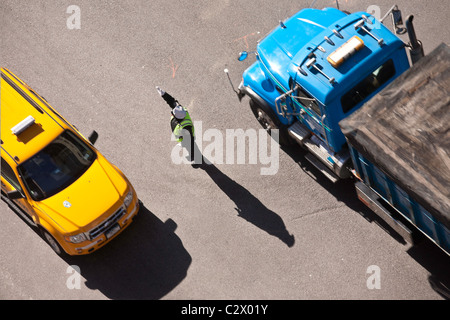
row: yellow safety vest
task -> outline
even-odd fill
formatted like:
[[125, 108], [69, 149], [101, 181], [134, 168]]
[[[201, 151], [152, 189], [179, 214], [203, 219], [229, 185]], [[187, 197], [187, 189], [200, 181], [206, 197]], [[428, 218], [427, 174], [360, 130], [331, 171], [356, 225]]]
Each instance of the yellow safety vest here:
[[193, 123], [189, 114], [186, 109], [186, 115], [184, 119], [179, 122], [175, 128], [174, 127], [173, 133], [177, 139], [178, 143], [179, 142], [183, 141], [182, 131], [185, 127], [190, 126], [192, 127], [192, 132], [193, 136], [195, 136], [194, 127]]

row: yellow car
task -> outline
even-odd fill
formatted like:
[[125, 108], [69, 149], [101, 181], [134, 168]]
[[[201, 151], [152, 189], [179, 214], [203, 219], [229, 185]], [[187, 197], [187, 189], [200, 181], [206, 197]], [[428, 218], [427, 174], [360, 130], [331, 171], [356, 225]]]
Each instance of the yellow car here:
[[139, 201], [133, 187], [125, 176], [118, 168], [107, 161], [93, 145], [98, 135], [94, 130], [87, 140], [79, 131], [50, 106], [45, 99], [38, 94], [9, 70], [1, 68], [0, 94], [1, 124], [1, 188], [2, 198], [29, 223], [37, 228], [55, 252], [61, 255], [81, 255], [88, 254], [103, 246], [125, 229], [131, 222], [139, 210]]

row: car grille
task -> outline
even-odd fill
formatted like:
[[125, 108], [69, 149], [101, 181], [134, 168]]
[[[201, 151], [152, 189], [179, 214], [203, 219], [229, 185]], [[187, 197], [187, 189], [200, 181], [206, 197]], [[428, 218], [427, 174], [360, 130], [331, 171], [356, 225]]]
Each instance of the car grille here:
[[124, 214], [126, 212], [124, 208], [122, 207], [118, 210], [112, 215], [96, 227], [90, 230], [89, 232], [89, 236], [91, 240], [94, 239], [114, 225]]

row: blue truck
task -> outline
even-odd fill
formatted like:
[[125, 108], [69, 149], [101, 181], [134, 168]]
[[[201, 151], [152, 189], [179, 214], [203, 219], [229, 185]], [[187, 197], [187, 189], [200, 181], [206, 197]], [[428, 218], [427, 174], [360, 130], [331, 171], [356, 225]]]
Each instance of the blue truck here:
[[[365, 105], [383, 92], [385, 88], [399, 82], [402, 75], [424, 59], [423, 48], [414, 31], [412, 15], [403, 21], [400, 10], [394, 5], [380, 21], [366, 12], [347, 13], [335, 8], [314, 9], [306, 8], [282, 22], [259, 42], [255, 51], [256, 61], [245, 70], [240, 84], [236, 92], [240, 100], [245, 96], [249, 97], [250, 107], [257, 120], [270, 133], [277, 128], [281, 145], [297, 144], [308, 151], [305, 158], [332, 181], [356, 177], [358, 194], [361, 199], [384, 218], [399, 234], [412, 241], [412, 230], [396, 216], [401, 216], [427, 235], [449, 255], [449, 181], [448, 138], [440, 148], [447, 158], [442, 170], [446, 168], [441, 203], [447, 203], [446, 207], [432, 208], [424, 203], [413, 190], [418, 185], [406, 187], [396, 178], [389, 178], [389, 173], [378, 167], [376, 152], [374, 157], [364, 157], [371, 145], [356, 145], [351, 143], [352, 131], [348, 125], [343, 132], [341, 122], [351, 118], [358, 124], [357, 116]], [[416, 224], [421, 218], [425, 222], [424, 214], [432, 218], [435, 224], [434, 229], [427, 222]], [[402, 41], [396, 33], [408, 32], [409, 44]], [[393, 31], [382, 23], [390, 15]], [[244, 51], [239, 54], [239, 61], [245, 60], [250, 52]], [[398, 135], [401, 128], [395, 128], [393, 135]], [[443, 99], [448, 102], [448, 91]], [[442, 113], [449, 112], [443, 106]], [[428, 180], [426, 176], [418, 181]], [[362, 167], [363, 160], [368, 165]], [[441, 124], [448, 127], [448, 122]]]
[[[344, 136], [339, 127], [339, 121], [347, 117], [362, 106], [367, 101], [410, 67], [407, 51], [408, 45], [375, 18], [364, 12], [350, 14], [335, 8], [315, 9], [308, 8], [300, 11], [282, 23], [259, 42], [255, 51], [256, 61], [243, 72], [243, 79], [238, 88], [239, 99], [246, 95], [250, 98], [250, 106], [256, 118], [267, 131], [278, 128], [280, 144], [297, 143], [309, 151], [307, 159], [333, 181], [350, 176], [349, 165], [351, 161], [349, 150]], [[401, 16], [397, 13], [394, 22], [396, 30], [404, 29]], [[409, 29], [415, 38], [412, 17], [406, 21]], [[423, 52], [420, 47], [420, 43], [416, 38], [414, 52]], [[238, 56], [241, 61], [248, 57], [248, 52], [244, 51]], [[391, 12], [400, 12], [397, 7], [392, 7]], [[415, 60], [419, 60], [418, 53], [414, 53]]]

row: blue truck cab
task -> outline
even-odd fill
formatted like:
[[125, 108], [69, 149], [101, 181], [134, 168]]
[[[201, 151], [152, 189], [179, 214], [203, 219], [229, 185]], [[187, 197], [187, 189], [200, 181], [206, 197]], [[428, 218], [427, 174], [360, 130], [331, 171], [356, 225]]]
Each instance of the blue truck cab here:
[[[364, 11], [350, 14], [334, 8], [314, 9], [308, 8], [300, 11], [283, 22], [260, 41], [255, 52], [256, 61], [244, 71], [238, 94], [240, 99], [246, 95], [250, 98], [250, 106], [256, 118], [266, 130], [279, 129], [280, 144], [296, 142], [309, 151], [306, 158], [333, 181], [350, 176], [351, 159], [346, 140], [339, 126], [339, 122], [357, 110], [367, 101], [410, 67], [405, 43], [378, 20]], [[244, 60], [249, 54], [245, 51], [240, 53], [239, 60]]]

